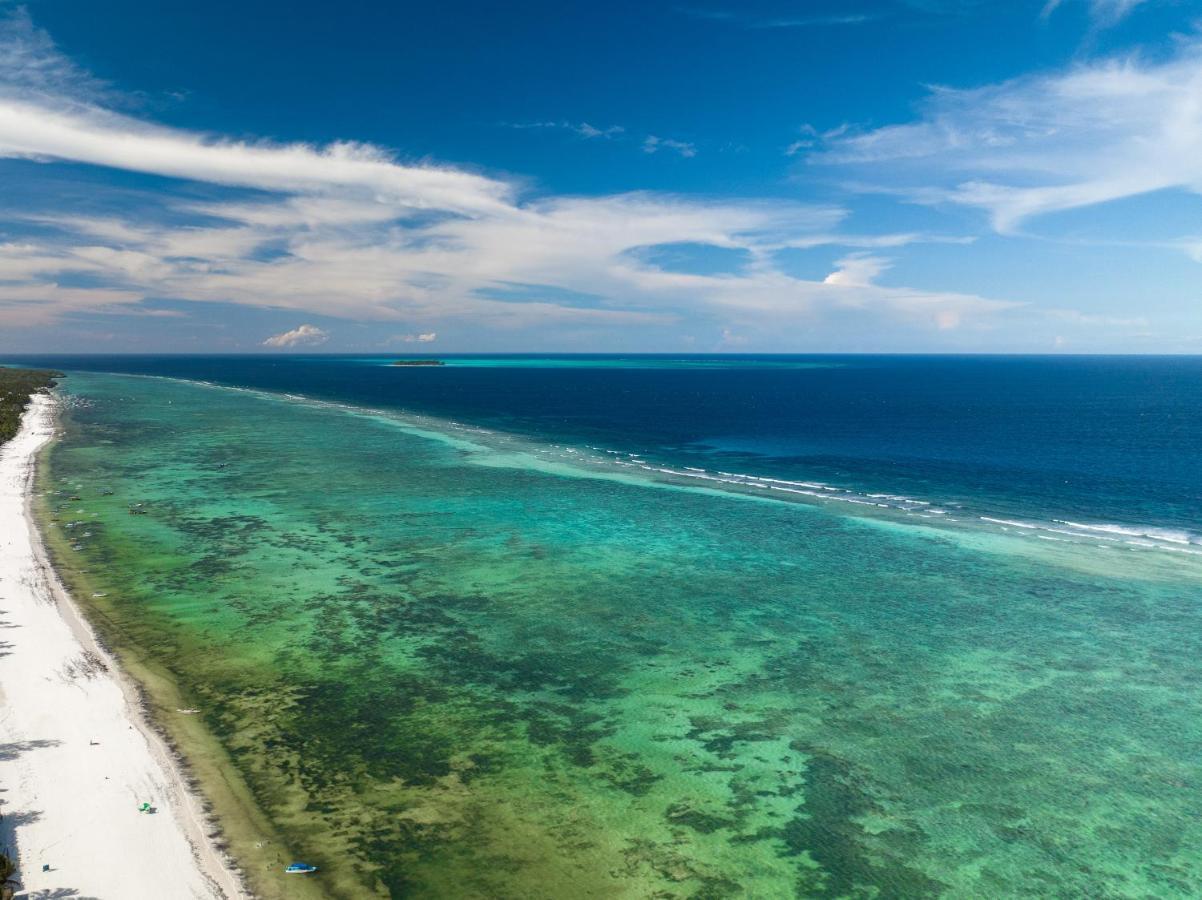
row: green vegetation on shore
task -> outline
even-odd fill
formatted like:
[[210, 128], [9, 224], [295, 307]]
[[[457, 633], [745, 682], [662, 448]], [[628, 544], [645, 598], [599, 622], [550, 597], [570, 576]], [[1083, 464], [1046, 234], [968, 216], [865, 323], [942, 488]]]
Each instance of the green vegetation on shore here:
[[28, 405], [32, 394], [55, 385], [63, 373], [51, 371], [0, 367], [0, 445], [11, 440], [19, 430], [21, 417]]
[[0, 853], [0, 900], [12, 900], [15, 893], [14, 887], [21, 887], [15, 876], [18, 870], [16, 860], [5, 853]]

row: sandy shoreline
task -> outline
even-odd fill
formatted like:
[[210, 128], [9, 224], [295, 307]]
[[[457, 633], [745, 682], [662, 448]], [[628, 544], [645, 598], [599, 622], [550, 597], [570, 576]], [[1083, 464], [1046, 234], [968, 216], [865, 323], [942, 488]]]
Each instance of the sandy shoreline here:
[[[54, 433], [54, 400], [39, 394], [26, 414], [19, 434], [0, 450], [0, 813], [0, 848], [20, 858], [19, 882], [29, 897], [124, 898], [246, 898], [237, 875], [207, 837], [201, 800], [189, 791], [166, 746], [141, 715], [137, 687], [119, 672], [112, 658], [102, 649], [50, 566], [33, 527], [30, 504], [36, 454]], [[137, 811], [144, 801], [157, 809], [153, 815]]]

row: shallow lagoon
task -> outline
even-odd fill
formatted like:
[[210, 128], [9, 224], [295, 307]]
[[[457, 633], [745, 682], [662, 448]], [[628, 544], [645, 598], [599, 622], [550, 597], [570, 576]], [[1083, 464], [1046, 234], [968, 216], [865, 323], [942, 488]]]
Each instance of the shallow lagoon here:
[[41, 486], [84, 498], [57, 511], [58, 552], [64, 568], [83, 569], [111, 637], [169, 671], [269, 815], [289, 854], [321, 865], [329, 895], [418, 897], [1191, 896], [1202, 890], [1202, 570], [1194, 557], [1075, 543], [1053, 546], [1026, 536], [847, 515], [844, 510], [609, 477], [542, 465], [483, 434], [441, 433], [431, 423], [161, 379], [75, 374], [67, 380], [66, 434], [50, 453]]

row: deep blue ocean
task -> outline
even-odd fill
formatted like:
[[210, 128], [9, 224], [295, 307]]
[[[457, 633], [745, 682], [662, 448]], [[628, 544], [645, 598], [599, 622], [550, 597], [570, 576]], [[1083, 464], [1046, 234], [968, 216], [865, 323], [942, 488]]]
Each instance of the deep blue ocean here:
[[541, 443], [576, 445], [634, 455], [635, 462], [814, 484], [913, 509], [910, 500], [979, 521], [983, 517], [1111, 536], [1202, 543], [1202, 357], [806, 356], [444, 356], [445, 366], [394, 367], [386, 357], [256, 356], [39, 356], [8, 360], [65, 369], [165, 376], [279, 392], [361, 406], [417, 413], [517, 434]]

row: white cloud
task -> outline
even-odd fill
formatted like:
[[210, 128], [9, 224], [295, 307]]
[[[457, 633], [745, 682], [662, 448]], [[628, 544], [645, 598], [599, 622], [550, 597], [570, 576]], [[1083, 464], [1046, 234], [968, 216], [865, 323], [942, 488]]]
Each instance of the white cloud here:
[[[1095, 22], [1104, 27], [1108, 27], [1118, 23], [1137, 7], [1143, 4], [1147, 0], [1089, 0], [1090, 14]], [[1063, 5], [1063, 0], [1048, 0], [1043, 9], [1042, 15], [1046, 18]]]
[[0, 19], [0, 157], [71, 161], [178, 178], [273, 191], [363, 193], [405, 208], [446, 210], [467, 214], [489, 213], [505, 206], [514, 191], [509, 183], [448, 167], [400, 164], [381, 148], [352, 141], [326, 145], [251, 143], [162, 127], [113, 111], [114, 94], [62, 56], [45, 33], [34, 28], [23, 9]]
[[0, 284], [0, 324], [14, 328], [42, 324], [52, 320], [51, 311], [55, 317], [68, 313], [110, 313], [123, 310], [143, 299], [137, 292], [108, 288], [75, 288], [65, 287], [51, 281], [28, 281], [15, 284]]
[[66, 94], [78, 98], [115, 100], [119, 98], [102, 82], [81, 69], [59, 51], [46, 33], [36, 28], [25, 8], [18, 6], [0, 19], [0, 81], [9, 91], [17, 89], [33, 93]]
[[[488, 327], [521, 328], [543, 325], [665, 325], [691, 313], [728, 310], [765, 321], [818, 320], [826, 311], [855, 308], [939, 327], [937, 312], [945, 307], [957, 309], [957, 321], [993, 316], [1011, 307], [982, 298], [877, 286], [870, 281], [887, 263], [878, 257], [852, 254], [841, 262], [841, 276], [815, 282], [785, 275], [772, 262], [777, 249], [794, 246], [899, 247], [924, 235], [839, 236], [828, 231], [843, 217], [839, 209], [780, 203], [705, 203], [643, 193], [595, 198], [548, 198], [496, 217], [452, 218], [413, 228], [380, 227], [375, 221], [314, 223], [312, 208], [298, 218], [291, 198], [249, 206], [243, 203], [207, 205], [206, 214], [226, 217], [221, 225], [164, 227], [125, 221], [42, 217], [41, 226], [62, 229], [52, 246], [27, 243], [0, 250], [0, 276], [50, 279], [63, 272], [82, 272], [121, 287], [126, 303], [147, 296], [206, 302], [230, 302], [356, 319], [433, 322], [457, 319]], [[638, 249], [683, 242], [746, 250], [752, 260], [744, 271], [719, 276], [694, 276], [659, 269]], [[533, 286], [539, 299], [517, 302], [490, 296], [515, 284]], [[257, 250], [265, 245], [284, 249], [266, 259]], [[75, 309], [50, 305], [44, 312], [53, 316]]]
[[823, 283], [829, 285], [852, 286], [870, 286], [882, 272], [890, 267], [889, 259], [864, 253], [854, 253], [837, 261], [837, 269], [825, 277]]
[[[864, 168], [873, 187], [900, 194], [918, 202], [957, 204], [986, 210], [998, 231], [1013, 231], [1029, 218], [1170, 188], [1202, 193], [1202, 44], [1186, 44], [1172, 60], [1152, 63], [1131, 57], [1076, 66], [1064, 72], [1018, 79], [972, 90], [934, 88], [918, 121], [830, 139], [810, 162]], [[880, 182], [881, 172], [889, 173], [889, 182]]]
[[875, 20], [880, 16], [861, 13], [791, 16], [768, 16], [749, 14], [730, 10], [681, 7], [677, 11], [695, 18], [717, 22], [725, 22], [749, 29], [782, 29], [859, 24]]
[[[717, 201], [645, 192], [589, 197], [524, 197], [518, 183], [443, 166], [401, 164], [380, 148], [347, 143], [319, 147], [239, 141], [163, 127], [103, 108], [88, 93], [73, 93], [78, 77], [48, 74], [33, 91], [6, 77], [0, 60], [0, 155], [47, 163], [67, 161], [257, 190], [259, 194], [196, 202], [194, 191], [156, 190], [154, 215], [128, 205], [129, 191], [114, 192], [109, 214], [103, 214], [104, 188], [98, 186], [88, 214], [26, 212], [38, 235], [0, 247], [0, 325], [52, 322], [80, 312], [127, 309], [148, 298], [244, 305], [362, 321], [414, 323], [418, 339], [450, 320], [485, 328], [665, 326], [688, 315], [739, 316], [739, 325], [818, 320], [827, 313], [852, 310], [934, 329], [986, 320], [1014, 306], [973, 295], [881, 286], [872, 281], [886, 263], [872, 256], [846, 257], [840, 272], [825, 282], [796, 278], [781, 270], [775, 257], [782, 248], [838, 244], [866, 248], [897, 246], [925, 237], [909, 235], [846, 236], [834, 234], [846, 213], [837, 207], [791, 202]], [[641, 249], [680, 242], [742, 251], [750, 261], [742, 270], [720, 276], [691, 276], [657, 269]], [[318, 328], [304, 326], [269, 339], [267, 346], [300, 346], [325, 336]], [[693, 155], [693, 145], [652, 136], [644, 149]], [[512, 285], [532, 286], [529, 299], [514, 299]]]
[[270, 337], [262, 342], [262, 346], [276, 348], [287, 348], [301, 346], [315, 346], [323, 344], [328, 341], [329, 337], [328, 333], [318, 327], [307, 324], [302, 324], [296, 328]]
[[597, 127], [587, 122], [572, 122], [564, 120], [523, 123], [513, 123], [508, 126], [517, 129], [549, 129], [570, 131], [584, 138], [610, 138], [618, 136], [625, 132], [624, 127], [616, 125], [604, 127]]
[[410, 334], [406, 334], [398, 336], [397, 340], [406, 343], [429, 343], [434, 342], [437, 338], [437, 332], [426, 332], [428, 333]]
[[697, 155], [697, 150], [695, 144], [667, 138], [663, 138], [653, 135], [648, 135], [643, 142], [643, 152], [650, 154], [657, 153], [660, 149], [673, 151], [685, 158], [691, 158]]
[[593, 126], [586, 122], [582, 122], [573, 129], [580, 135], [587, 138], [606, 137], [611, 137], [623, 133], [625, 129], [620, 126], [611, 126], [604, 128], [598, 128]]
[[274, 191], [306, 191], [365, 190], [409, 209], [441, 209], [473, 215], [502, 210], [512, 190], [508, 184], [454, 169], [397, 164], [377, 147], [347, 142], [325, 146], [256, 144], [220, 139], [150, 125], [128, 117], [92, 108], [70, 110], [0, 97], [0, 156], [40, 160], [63, 160], [179, 178]]
[[782, 247], [801, 249], [808, 249], [823, 246], [836, 246], [862, 248], [896, 248], [918, 243], [935, 244], [970, 244], [975, 242], [976, 238], [972, 236], [958, 236], [931, 234], [920, 232], [887, 232], [882, 234], [826, 233], [816, 233], [788, 239], [782, 243]]

